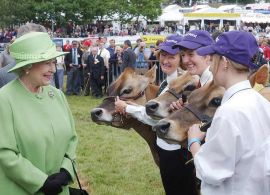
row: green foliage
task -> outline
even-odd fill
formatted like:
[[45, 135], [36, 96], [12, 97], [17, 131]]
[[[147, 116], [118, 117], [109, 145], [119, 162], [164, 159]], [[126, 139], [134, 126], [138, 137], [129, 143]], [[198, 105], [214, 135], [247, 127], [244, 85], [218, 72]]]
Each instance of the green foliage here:
[[84, 178], [90, 181], [91, 195], [158, 195], [163, 195], [164, 193], [159, 173], [159, 171], [152, 158], [151, 153], [145, 141], [133, 130], [127, 131], [93, 123], [90, 118], [90, 110], [101, 103], [101, 101], [90, 97], [79, 96], [69, 96], [68, 100], [75, 120], [77, 132], [79, 137], [79, 142], [77, 152], [77, 159], [79, 171]]
[[162, 0], [128, 0], [130, 1], [122, 0], [96, 0], [94, 1], [84, 0], [23, 0], [19, 1], [11, 0], [0, 0], [0, 11], [2, 16], [0, 25], [10, 25], [23, 23], [32, 21], [43, 24], [50, 23], [52, 22], [52, 20], [56, 22], [56, 25], [61, 26], [67, 23], [70, 19], [78, 24], [86, 24], [90, 22], [94, 19], [103, 20], [104, 16], [112, 17], [116, 13], [118, 13], [122, 22], [126, 21], [130, 21], [131, 18], [141, 16], [148, 20], [152, 20], [156, 18], [161, 12], [161, 7], [160, 7]]

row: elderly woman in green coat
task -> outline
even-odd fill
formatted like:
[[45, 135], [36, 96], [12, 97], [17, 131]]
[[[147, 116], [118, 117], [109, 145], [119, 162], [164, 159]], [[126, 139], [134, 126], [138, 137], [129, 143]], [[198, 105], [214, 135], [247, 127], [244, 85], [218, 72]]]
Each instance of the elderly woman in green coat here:
[[75, 159], [75, 153], [77, 142], [77, 138], [73, 118], [67, 102], [63, 93], [49, 84], [55, 71], [55, 58], [66, 53], [61, 52], [57, 52], [54, 44], [47, 33], [37, 32], [31, 32], [16, 39], [14, 43], [10, 45], [10, 53], [16, 60], [16, 65], [10, 71], [18, 74], [18, 79], [14, 80], [0, 89], [0, 195], [18, 195], [41, 194], [49, 195], [60, 194], [69, 194], [67, 185], [73, 180], [74, 176], [71, 159]]

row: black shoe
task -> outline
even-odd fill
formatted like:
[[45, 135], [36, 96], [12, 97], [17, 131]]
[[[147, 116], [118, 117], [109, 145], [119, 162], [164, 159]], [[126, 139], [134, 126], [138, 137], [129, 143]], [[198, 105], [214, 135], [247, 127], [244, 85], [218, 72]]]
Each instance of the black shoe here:
[[85, 93], [84, 96], [89, 96], [89, 93]]

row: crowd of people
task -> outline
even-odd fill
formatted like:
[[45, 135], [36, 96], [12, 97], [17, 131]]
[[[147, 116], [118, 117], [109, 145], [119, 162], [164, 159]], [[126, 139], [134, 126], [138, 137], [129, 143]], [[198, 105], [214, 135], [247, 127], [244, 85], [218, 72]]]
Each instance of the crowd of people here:
[[[8, 48], [8, 53], [10, 57], [16, 60], [7, 64], [0, 69], [0, 81], [4, 80], [4, 85], [0, 90], [0, 134], [3, 139], [0, 140], [0, 171], [5, 174], [0, 174], [0, 194], [18, 194], [23, 195], [40, 193], [46, 195], [69, 194], [67, 185], [74, 180], [74, 171], [72, 167], [72, 162], [75, 158], [75, 152], [77, 144], [77, 137], [72, 115], [63, 92], [63, 75], [66, 70], [67, 78], [66, 95], [91, 94], [99, 99], [103, 94], [103, 87], [113, 81], [113, 76], [117, 77], [126, 67], [130, 67], [141, 74], [155, 63], [159, 65], [166, 78], [160, 85], [159, 95], [166, 91], [170, 82], [177, 77], [177, 69], [181, 68], [191, 74], [199, 77], [198, 89], [212, 82], [225, 88], [225, 93], [220, 106], [214, 116], [211, 126], [206, 133], [200, 131], [199, 124], [192, 125], [188, 131], [188, 147], [184, 148], [177, 144], [170, 144], [157, 136], [156, 147], [160, 160], [160, 172], [163, 185], [167, 195], [182, 194], [188, 195], [196, 194], [196, 183], [192, 173], [195, 167], [197, 177], [201, 180], [201, 191], [202, 195], [223, 194], [242, 194], [249, 195], [260, 194], [265, 195], [269, 194], [269, 170], [264, 168], [270, 159], [264, 159], [258, 162], [256, 157], [265, 144], [269, 145], [270, 125], [269, 121], [270, 113], [270, 103], [264, 98], [251, 88], [248, 78], [251, 70], [255, 70], [265, 62], [258, 61], [260, 52], [258, 42], [252, 33], [243, 31], [232, 31], [219, 34], [217, 38], [211, 36], [209, 32], [201, 30], [194, 30], [187, 32], [185, 36], [176, 35], [168, 36], [164, 42], [158, 41], [156, 45], [150, 45], [151, 50], [148, 56], [145, 51], [146, 45], [141, 39], [137, 40], [136, 46], [132, 48], [130, 40], [126, 40], [122, 46], [116, 46], [114, 39], [102, 38], [95, 43], [74, 41], [65, 43], [63, 48], [55, 45], [43, 26], [35, 24], [29, 24], [19, 27], [17, 37]], [[131, 105], [117, 98], [115, 102], [115, 110], [121, 114], [128, 114], [142, 122], [153, 126], [157, 121], [147, 116], [144, 106]], [[183, 109], [185, 104], [181, 98], [170, 105], [172, 110]], [[194, 158], [194, 167], [186, 167], [186, 157], [190, 151]], [[262, 38], [261, 43], [262, 53], [269, 52], [265, 45], [266, 40]], [[256, 175], [251, 174], [258, 169], [263, 170], [263, 174]], [[53, 82], [60, 91], [52, 86]]]

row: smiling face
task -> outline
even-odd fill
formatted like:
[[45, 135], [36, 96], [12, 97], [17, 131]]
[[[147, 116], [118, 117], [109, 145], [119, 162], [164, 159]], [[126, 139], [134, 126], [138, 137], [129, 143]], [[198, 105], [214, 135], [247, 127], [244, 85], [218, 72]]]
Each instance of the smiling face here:
[[178, 54], [173, 55], [161, 50], [160, 53], [159, 57], [159, 61], [161, 66], [162, 71], [166, 74], [169, 75], [176, 71], [179, 66], [181, 62], [180, 54], [176, 53]]
[[29, 73], [25, 75], [25, 76], [32, 85], [33, 86], [37, 87], [49, 85], [51, 80], [52, 79], [54, 74], [56, 71], [56, 61], [55, 59], [51, 59], [51, 60], [40, 62], [32, 64], [32, 66], [28, 71]]
[[182, 59], [183, 67], [187, 69], [188, 72], [192, 75], [197, 75], [201, 76], [204, 71], [208, 66], [208, 58], [204, 56], [201, 56], [197, 54], [196, 50], [184, 49], [182, 52]]

